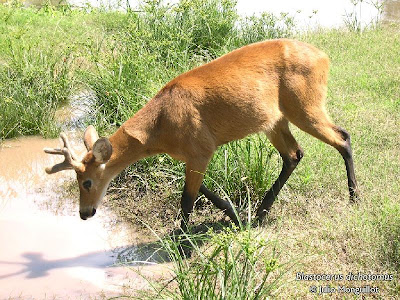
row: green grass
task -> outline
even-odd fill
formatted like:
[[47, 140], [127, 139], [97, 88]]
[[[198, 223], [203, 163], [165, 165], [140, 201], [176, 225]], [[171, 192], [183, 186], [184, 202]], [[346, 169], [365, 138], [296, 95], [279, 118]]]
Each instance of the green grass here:
[[73, 84], [69, 72], [70, 63], [73, 58], [72, 49], [68, 49], [70, 41], [65, 38], [71, 36], [64, 31], [77, 29], [72, 22], [64, 22], [65, 20], [60, 12], [53, 13], [28, 9], [19, 9], [0, 5], [0, 109], [1, 113], [0, 124], [0, 140], [23, 134], [27, 135], [38, 134], [47, 135], [55, 132], [54, 113], [59, 106], [66, 103]]
[[96, 25], [92, 20], [96, 15], [77, 10], [71, 10], [67, 7], [61, 7], [57, 9], [47, 6], [40, 9], [34, 8], [21, 8], [10, 5], [0, 5], [0, 133], [0, 140], [21, 135], [34, 135], [55, 136], [59, 130], [55, 120], [55, 114], [56, 110], [67, 103], [71, 95], [85, 86], [76, 75], [77, 70], [83, 70], [90, 67], [87, 57], [86, 46], [89, 40], [90, 45], [101, 39], [101, 26]]
[[[295, 281], [295, 273], [344, 274], [351, 272], [394, 274], [395, 280], [388, 282], [340, 282], [349, 286], [378, 285], [381, 298], [399, 298], [400, 212], [400, 137], [400, 35], [398, 26], [379, 27], [359, 33], [343, 30], [329, 30], [299, 35], [295, 38], [314, 44], [331, 56], [331, 66], [327, 108], [335, 123], [351, 133], [357, 177], [361, 193], [360, 202], [354, 205], [349, 205], [345, 167], [338, 151], [292, 126], [294, 135], [305, 152], [305, 156], [283, 189], [263, 228], [254, 230], [212, 232], [200, 245], [194, 242], [200, 235], [189, 236], [195, 250], [192, 258], [182, 259], [177, 253], [177, 245], [168, 239], [168, 232], [175, 229], [184, 177], [184, 165], [164, 155], [146, 159], [125, 170], [113, 183], [105, 203], [123, 219], [148, 232], [142, 222], [152, 225], [152, 229], [160, 236], [175, 266], [175, 281], [166, 287], [154, 282], [155, 292], [161, 298], [192, 299], [207, 295], [208, 299], [221, 299], [223, 290], [233, 297], [243, 299], [243, 289], [253, 292], [266, 275], [263, 298], [312, 298], [309, 289], [310, 285], [324, 285], [328, 282]], [[104, 134], [111, 132], [140, 108], [168, 81], [179, 74], [242, 45], [264, 39], [291, 35], [292, 19], [285, 18], [281, 21], [268, 14], [243, 20], [237, 16], [233, 2], [212, 0], [209, 5], [206, 1], [183, 1], [177, 6], [167, 6], [148, 0], [139, 11], [127, 13], [96, 10], [83, 11], [57, 10], [50, 8], [40, 10], [0, 7], [0, 131], [2, 139], [22, 134], [55, 134], [58, 129], [54, 121], [54, 113], [59, 106], [68, 102], [68, 97], [79, 88], [92, 89], [96, 95], [96, 127]], [[211, 161], [205, 183], [224, 198], [228, 197], [245, 211], [255, 207], [279, 173], [282, 164], [278, 154], [263, 135], [256, 135], [221, 147]], [[201, 196], [192, 217], [193, 224], [214, 224], [225, 218]], [[254, 245], [257, 255], [250, 257], [246, 247]], [[241, 272], [247, 276], [245, 281], [234, 275]], [[208, 284], [214, 284], [216, 289], [207, 289]], [[253, 204], [248, 208], [248, 198]], [[279, 277], [279, 284], [272, 284]]]
[[[260, 233], [253, 230], [247, 229], [240, 231], [236, 228], [232, 229], [228, 227], [216, 233], [212, 228], [205, 234], [201, 234], [180, 236], [178, 242], [176, 238], [160, 238], [161, 246], [165, 249], [174, 265], [175, 279], [174, 277], [175, 288], [170, 280], [165, 284], [153, 284], [153, 291], [146, 294], [139, 294], [141, 299], [153, 299], [158, 298], [169, 299], [265, 299], [281, 284], [280, 280], [286, 267], [279, 264], [273, 251], [274, 243], [265, 239]], [[180, 247], [185, 244], [192, 249], [190, 257], [186, 256]], [[279, 275], [271, 276], [273, 272]]]

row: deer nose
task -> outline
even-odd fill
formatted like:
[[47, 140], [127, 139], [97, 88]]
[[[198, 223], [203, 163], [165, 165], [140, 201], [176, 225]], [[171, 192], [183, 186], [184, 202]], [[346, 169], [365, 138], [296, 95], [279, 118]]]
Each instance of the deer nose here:
[[91, 217], [95, 215], [96, 211], [96, 210], [94, 207], [91, 212], [84, 212], [80, 211], [79, 214], [80, 212], [80, 217], [82, 220], [86, 220], [86, 219]]
[[89, 215], [87, 213], [79, 212], [80, 213], [80, 217], [82, 220], [86, 220], [87, 219]]

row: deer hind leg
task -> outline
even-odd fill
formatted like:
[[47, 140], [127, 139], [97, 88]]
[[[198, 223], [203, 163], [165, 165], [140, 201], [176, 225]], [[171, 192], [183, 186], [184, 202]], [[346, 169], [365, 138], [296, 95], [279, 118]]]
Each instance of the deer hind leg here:
[[350, 135], [346, 130], [332, 123], [329, 118], [324, 109], [320, 108], [321, 109], [314, 109], [313, 113], [307, 114], [303, 111], [298, 112], [297, 117], [286, 116], [289, 120], [291, 122], [302, 130], [332, 146], [341, 154], [344, 160], [347, 172], [348, 186], [350, 197], [350, 201], [354, 202], [358, 194], [357, 182], [355, 175]]
[[358, 190], [357, 183], [355, 175], [351, 144], [350, 137], [349, 133], [344, 129], [335, 125], [334, 130], [339, 133], [343, 140], [343, 144], [339, 144], [339, 145], [335, 147], [340, 153], [344, 160], [346, 168], [348, 182], [348, 186], [350, 197], [350, 201], [353, 203], [358, 196]]
[[257, 211], [256, 216], [257, 221], [261, 223], [270, 209], [274, 201], [281, 189], [296, 167], [303, 156], [303, 152], [302, 150], [291, 133], [288, 126], [288, 120], [283, 119], [277, 123], [273, 130], [266, 133], [271, 142], [278, 151], [283, 160], [283, 165], [279, 176], [268, 192], [265, 195], [262, 202]]

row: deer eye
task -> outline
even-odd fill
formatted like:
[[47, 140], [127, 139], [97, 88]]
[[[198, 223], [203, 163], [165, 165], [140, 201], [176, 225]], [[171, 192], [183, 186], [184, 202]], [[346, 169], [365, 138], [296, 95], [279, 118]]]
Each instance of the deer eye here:
[[91, 180], [87, 180], [83, 182], [82, 185], [87, 191], [89, 191], [92, 185], [92, 181]]

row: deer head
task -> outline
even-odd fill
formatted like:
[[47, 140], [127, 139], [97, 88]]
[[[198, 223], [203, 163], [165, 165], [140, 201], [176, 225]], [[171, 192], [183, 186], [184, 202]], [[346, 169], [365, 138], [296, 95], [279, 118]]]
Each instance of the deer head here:
[[45, 148], [44, 151], [49, 154], [64, 155], [64, 161], [53, 166], [45, 169], [48, 174], [52, 174], [64, 170], [75, 170], [77, 177], [80, 193], [80, 206], [79, 210], [81, 219], [86, 220], [94, 215], [98, 206], [105, 194], [108, 186], [113, 177], [105, 171], [105, 167], [112, 154], [112, 147], [110, 141], [106, 138], [99, 138], [94, 126], [90, 126], [85, 130], [84, 137], [84, 142], [87, 152], [80, 161], [73, 150], [65, 133], [61, 133], [60, 136], [63, 142], [63, 149], [55, 149]]

